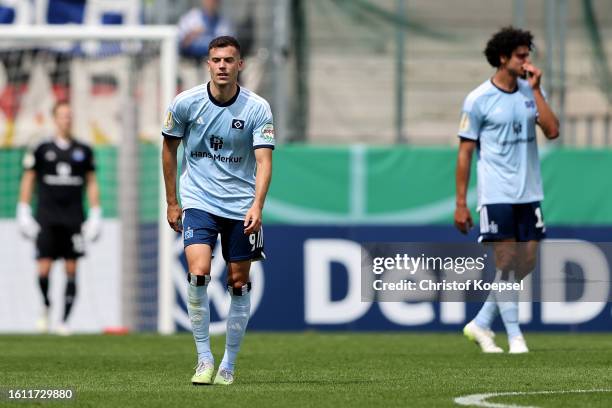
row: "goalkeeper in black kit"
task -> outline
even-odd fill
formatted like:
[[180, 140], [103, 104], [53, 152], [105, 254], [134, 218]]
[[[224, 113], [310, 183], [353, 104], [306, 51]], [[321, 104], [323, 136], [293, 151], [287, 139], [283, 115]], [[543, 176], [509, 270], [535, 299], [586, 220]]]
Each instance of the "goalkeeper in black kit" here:
[[[44, 303], [43, 313], [37, 323], [39, 331], [47, 332], [49, 328], [49, 310], [51, 305], [48, 294], [49, 284], [49, 273], [55, 260], [64, 258], [67, 281], [63, 318], [57, 329], [57, 333], [65, 335], [70, 333], [67, 323], [76, 295], [76, 275], [78, 258], [84, 255], [85, 242], [93, 242], [100, 236], [102, 222], [102, 213], [99, 200], [99, 189], [95, 174], [95, 167], [92, 148], [74, 139], [71, 133], [72, 121], [71, 106], [66, 102], [58, 102], [54, 107], [52, 112], [55, 125], [55, 133], [27, 152], [23, 161], [24, 169], [17, 208], [17, 219], [20, 231], [26, 238], [35, 241], [39, 283]], [[35, 188], [37, 192], [37, 205], [34, 215], [30, 204]], [[87, 219], [84, 207], [85, 191], [90, 205]]]

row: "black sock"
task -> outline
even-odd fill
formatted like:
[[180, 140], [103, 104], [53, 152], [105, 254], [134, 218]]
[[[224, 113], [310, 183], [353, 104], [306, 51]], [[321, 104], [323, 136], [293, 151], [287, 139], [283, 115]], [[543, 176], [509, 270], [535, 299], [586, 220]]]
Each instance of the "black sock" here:
[[67, 321], [72, 308], [76, 293], [76, 277], [68, 277], [67, 282], [65, 296], [65, 303], [64, 316], [63, 318], [64, 322]]
[[49, 280], [48, 276], [45, 277], [39, 276], [39, 285], [41, 292], [43, 296], [43, 299], [46, 307], [50, 307], [50, 302], [48, 296]]

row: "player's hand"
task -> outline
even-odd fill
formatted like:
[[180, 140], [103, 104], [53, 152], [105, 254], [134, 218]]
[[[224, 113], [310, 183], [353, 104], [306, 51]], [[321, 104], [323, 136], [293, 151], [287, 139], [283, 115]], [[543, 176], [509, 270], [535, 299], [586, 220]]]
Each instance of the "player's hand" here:
[[258, 232], [261, 226], [262, 218], [262, 211], [260, 207], [252, 206], [248, 211], [245, 217], [244, 226], [245, 227], [244, 232], [245, 235], [249, 235], [253, 233]]
[[182, 232], [182, 211], [181, 207], [177, 204], [168, 205], [167, 212], [167, 220], [170, 226], [174, 231], [178, 232]]
[[102, 228], [102, 210], [99, 206], [90, 208], [88, 217], [82, 227], [82, 234], [84, 239], [88, 242], [94, 242], [98, 240], [101, 234]]
[[524, 63], [523, 68], [527, 73], [527, 80], [531, 88], [535, 90], [540, 88], [540, 84], [542, 73], [540, 69], [530, 63]]
[[35, 240], [37, 237], [40, 230], [40, 226], [32, 216], [31, 208], [29, 204], [23, 202], [19, 202], [16, 210], [18, 226], [21, 233], [26, 239]]
[[458, 230], [463, 234], [467, 234], [473, 226], [473, 222], [469, 208], [466, 206], [457, 206], [455, 211], [454, 220], [455, 225]]

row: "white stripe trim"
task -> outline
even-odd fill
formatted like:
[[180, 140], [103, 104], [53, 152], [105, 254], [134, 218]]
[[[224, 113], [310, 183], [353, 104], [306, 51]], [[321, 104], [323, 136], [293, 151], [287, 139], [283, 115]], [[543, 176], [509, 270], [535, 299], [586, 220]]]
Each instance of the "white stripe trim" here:
[[488, 79], [481, 84], [467, 95], [464, 102], [463, 109], [464, 112], [471, 112], [475, 103], [477, 99], [486, 94], [492, 88], [494, 88], [490, 80]]
[[258, 236], [258, 247], [261, 248], [263, 247], [263, 227], [260, 227], [260, 230]]
[[260, 104], [264, 106], [264, 107], [270, 115], [272, 114], [270, 105], [269, 104], [264, 98], [249, 90], [245, 88], [240, 88], [245, 91], [245, 95], [246, 95], [248, 99], [254, 100], [255, 102], [259, 102]]
[[191, 96], [199, 91], [200, 91], [205, 88], [205, 84], [203, 84], [182, 92], [178, 95], [175, 98], [171, 106], [175, 106], [180, 102], [187, 98], [189, 96]]
[[512, 404], [488, 402], [487, 399], [492, 398], [497, 398], [503, 396], [539, 395], [569, 394], [592, 393], [607, 393], [612, 392], [612, 389], [596, 389], [592, 390], [578, 390], [542, 391], [509, 392], [504, 392], [481, 394], [474, 394], [458, 397], [454, 399], [454, 402], [459, 405], [492, 408], [537, 408], [539, 407]]
[[481, 211], [481, 234], [490, 232], [488, 215], [487, 207], [486, 206], [482, 206]]

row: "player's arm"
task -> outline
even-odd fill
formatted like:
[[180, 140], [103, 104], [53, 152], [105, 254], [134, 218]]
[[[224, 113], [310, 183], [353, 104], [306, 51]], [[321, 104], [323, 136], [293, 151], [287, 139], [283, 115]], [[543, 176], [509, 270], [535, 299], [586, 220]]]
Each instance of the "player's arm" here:
[[181, 220], [182, 210], [179, 205], [177, 197], [176, 185], [177, 167], [177, 151], [181, 140], [180, 138], [164, 137], [162, 147], [162, 164], [165, 188], [167, 208], [167, 220], [172, 229], [178, 232], [182, 231]]
[[473, 153], [476, 147], [476, 141], [464, 138], [461, 138], [459, 148], [456, 169], [456, 208], [454, 218], [455, 225], [460, 232], [467, 234], [473, 225], [473, 221], [467, 203], [467, 192], [470, 175], [471, 164]]
[[556, 139], [559, 135], [559, 121], [558, 119], [546, 101], [542, 92], [540, 85], [542, 71], [533, 65], [531, 64], [525, 64], [524, 69], [529, 72], [528, 81], [532, 88], [538, 113], [537, 123], [539, 124], [545, 135], [549, 140]]
[[89, 205], [90, 209], [96, 208], [100, 208], [99, 188], [99, 184], [98, 184], [96, 175], [94, 171], [89, 171], [86, 176], [86, 188]]
[[34, 169], [26, 169], [23, 174], [20, 186], [19, 201], [17, 205], [16, 212], [19, 229], [24, 237], [30, 239], [35, 239], [38, 234], [40, 227], [32, 215], [32, 210], [30, 204], [32, 197], [36, 177], [36, 173]]
[[272, 172], [272, 149], [268, 148], [259, 148], [255, 150], [256, 166], [255, 196], [253, 204], [246, 215], [244, 223], [245, 228], [244, 233], [247, 235], [259, 231], [262, 220], [262, 211], [271, 180]]
[[20, 187], [19, 199], [19, 203], [23, 203], [29, 206], [31, 201], [32, 196], [36, 177], [36, 173], [34, 169], [29, 169], [24, 171], [22, 177]]
[[547, 138], [551, 140], [556, 139], [559, 135], [559, 122], [556, 116], [546, 101], [540, 89], [538, 89], [533, 91], [536, 104], [538, 112], [538, 117], [537, 122], [540, 126], [544, 133]]
[[102, 210], [100, 205], [99, 190], [99, 186], [96, 175], [94, 170], [91, 170], [86, 173], [86, 192], [89, 204], [89, 211], [87, 219], [82, 227], [82, 232], [86, 241], [93, 242], [99, 238], [102, 228]]

